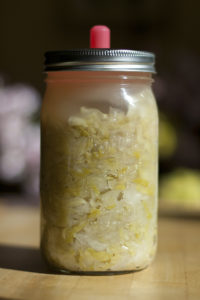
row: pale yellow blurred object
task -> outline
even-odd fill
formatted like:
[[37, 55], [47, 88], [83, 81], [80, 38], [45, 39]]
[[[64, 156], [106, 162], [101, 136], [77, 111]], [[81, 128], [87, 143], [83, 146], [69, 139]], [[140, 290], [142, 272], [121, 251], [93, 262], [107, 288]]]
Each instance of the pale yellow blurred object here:
[[200, 212], [200, 171], [193, 170], [189, 169], [176, 169], [171, 173], [163, 177], [160, 182], [160, 191], [161, 205], [161, 209], [175, 208], [181, 211], [196, 211]]
[[173, 126], [167, 118], [163, 113], [159, 113], [159, 156], [162, 158], [167, 158], [171, 156], [174, 152], [176, 148], [177, 144], [177, 138], [175, 130], [173, 127]]

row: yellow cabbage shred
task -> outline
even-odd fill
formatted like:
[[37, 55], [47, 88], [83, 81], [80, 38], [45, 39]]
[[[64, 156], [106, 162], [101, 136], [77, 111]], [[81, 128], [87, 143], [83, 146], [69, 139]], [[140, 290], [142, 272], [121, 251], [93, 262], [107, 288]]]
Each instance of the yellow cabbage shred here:
[[52, 264], [61, 268], [76, 271], [109, 271], [132, 270], [142, 268], [148, 265], [155, 253], [156, 245], [155, 240], [156, 232], [157, 186], [157, 115], [151, 94], [147, 91], [145, 97], [146, 104], [142, 102], [136, 106], [128, 105], [127, 111], [123, 111], [116, 108], [111, 108], [106, 114], [95, 108], [81, 107], [79, 112], [66, 120], [59, 127], [50, 122], [42, 125], [42, 154], [41, 177], [42, 217], [44, 219], [42, 233], [42, 248], [47, 258]]

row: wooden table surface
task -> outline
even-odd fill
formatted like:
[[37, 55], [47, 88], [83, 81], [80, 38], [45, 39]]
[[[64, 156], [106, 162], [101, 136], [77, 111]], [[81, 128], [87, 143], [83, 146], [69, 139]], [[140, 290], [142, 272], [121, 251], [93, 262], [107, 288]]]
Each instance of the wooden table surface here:
[[112, 299], [118, 300], [137, 299], [186, 300], [200, 300], [200, 219], [193, 219], [159, 218], [159, 243], [157, 256], [153, 264], [148, 268], [142, 271], [125, 275], [105, 276], [75, 276], [51, 274], [47, 270], [42, 260], [41, 260], [38, 246], [39, 242], [39, 209], [22, 206], [10, 206], [0, 203], [0, 299], [53, 300], [87, 300]]

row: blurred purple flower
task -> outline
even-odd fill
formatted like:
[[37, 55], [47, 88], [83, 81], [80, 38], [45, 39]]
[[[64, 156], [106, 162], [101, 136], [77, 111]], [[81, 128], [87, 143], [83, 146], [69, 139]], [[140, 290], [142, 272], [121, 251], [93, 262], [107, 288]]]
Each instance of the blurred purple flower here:
[[31, 118], [33, 114], [37, 113], [40, 105], [40, 95], [34, 88], [23, 85], [4, 86], [0, 87], [0, 180], [12, 183], [17, 183], [21, 184], [26, 192], [30, 194], [37, 194], [38, 192], [39, 179], [40, 149], [40, 131], [39, 124], [32, 122]]

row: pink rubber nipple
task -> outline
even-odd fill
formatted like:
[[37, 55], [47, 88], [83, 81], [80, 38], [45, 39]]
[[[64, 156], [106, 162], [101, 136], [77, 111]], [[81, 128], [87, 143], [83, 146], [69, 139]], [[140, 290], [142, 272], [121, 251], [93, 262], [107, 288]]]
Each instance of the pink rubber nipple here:
[[93, 26], [90, 30], [90, 48], [110, 48], [110, 30], [107, 26], [101, 25], [95, 25], [97, 26]]

